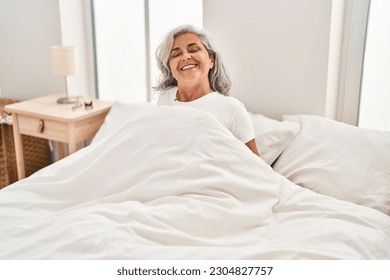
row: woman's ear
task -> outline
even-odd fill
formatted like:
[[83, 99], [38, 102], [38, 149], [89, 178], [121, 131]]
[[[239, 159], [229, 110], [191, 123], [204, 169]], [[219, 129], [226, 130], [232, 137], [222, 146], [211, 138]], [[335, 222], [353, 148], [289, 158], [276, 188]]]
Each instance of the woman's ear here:
[[210, 62], [211, 66], [210, 64], [210, 68], [211, 70], [214, 66], [214, 56], [212, 55], [210, 55]]

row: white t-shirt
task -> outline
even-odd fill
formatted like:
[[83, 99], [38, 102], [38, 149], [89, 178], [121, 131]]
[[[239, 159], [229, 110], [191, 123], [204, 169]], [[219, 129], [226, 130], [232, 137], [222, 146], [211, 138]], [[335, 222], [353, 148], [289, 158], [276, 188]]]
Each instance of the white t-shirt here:
[[157, 104], [159, 106], [165, 105], [172, 106], [186, 106], [213, 114], [220, 122], [223, 126], [227, 128], [236, 138], [245, 143], [255, 138], [254, 130], [252, 121], [243, 104], [233, 97], [223, 95], [217, 92], [209, 93], [195, 100], [188, 102], [181, 102], [176, 100], [177, 86], [161, 94], [160, 95]]

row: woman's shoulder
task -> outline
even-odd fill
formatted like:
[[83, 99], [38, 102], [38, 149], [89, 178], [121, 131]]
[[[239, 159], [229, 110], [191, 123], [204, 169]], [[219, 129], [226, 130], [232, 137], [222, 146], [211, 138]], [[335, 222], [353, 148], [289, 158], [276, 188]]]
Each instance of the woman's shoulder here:
[[243, 103], [236, 98], [232, 96], [227, 96], [219, 93], [219, 94], [216, 95], [219, 103], [220, 102], [221, 102], [227, 106], [232, 107], [230, 108], [235, 108], [244, 106]]

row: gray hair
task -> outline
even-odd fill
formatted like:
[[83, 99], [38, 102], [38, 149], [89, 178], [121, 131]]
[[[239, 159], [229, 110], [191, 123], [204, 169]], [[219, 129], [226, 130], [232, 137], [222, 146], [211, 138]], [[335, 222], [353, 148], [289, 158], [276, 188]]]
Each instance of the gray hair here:
[[168, 33], [158, 47], [156, 51], [157, 66], [161, 72], [160, 79], [154, 89], [159, 92], [167, 90], [178, 85], [176, 80], [173, 76], [169, 64], [170, 53], [174, 43], [175, 38], [180, 35], [187, 33], [192, 33], [198, 35], [210, 56], [214, 58], [214, 67], [209, 72], [208, 76], [211, 89], [227, 96], [231, 87], [231, 81], [222, 61], [221, 56], [212, 43], [208, 35], [204, 31], [200, 30], [193, 26], [189, 25], [184, 25], [176, 28]]

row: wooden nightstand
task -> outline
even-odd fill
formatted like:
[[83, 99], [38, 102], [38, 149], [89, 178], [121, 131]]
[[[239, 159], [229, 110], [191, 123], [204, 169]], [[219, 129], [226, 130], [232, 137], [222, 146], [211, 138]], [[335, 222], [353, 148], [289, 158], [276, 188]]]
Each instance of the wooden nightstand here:
[[[5, 109], [12, 114], [13, 120], [13, 128], [18, 176], [19, 180], [25, 177], [25, 170], [21, 134], [33, 136], [68, 144], [69, 154], [74, 153], [77, 149], [77, 143], [90, 139], [94, 136], [102, 124], [104, 119], [111, 107], [111, 103], [93, 99], [93, 109], [85, 109], [84, 105], [74, 110], [75, 104], [58, 104], [56, 100], [64, 94], [54, 94], [20, 102], [5, 106]], [[83, 97], [79, 99], [83, 104]]]

